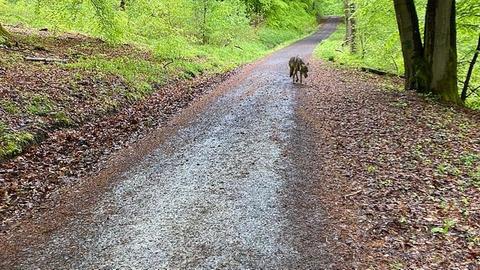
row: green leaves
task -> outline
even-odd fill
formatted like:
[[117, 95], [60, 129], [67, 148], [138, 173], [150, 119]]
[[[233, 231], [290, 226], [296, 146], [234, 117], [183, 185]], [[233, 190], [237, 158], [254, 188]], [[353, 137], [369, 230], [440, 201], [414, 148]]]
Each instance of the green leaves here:
[[443, 225], [439, 227], [434, 227], [431, 229], [431, 233], [438, 234], [442, 234], [444, 235], [448, 233], [450, 229], [454, 227], [456, 223], [456, 221], [454, 220], [449, 219], [445, 220]]

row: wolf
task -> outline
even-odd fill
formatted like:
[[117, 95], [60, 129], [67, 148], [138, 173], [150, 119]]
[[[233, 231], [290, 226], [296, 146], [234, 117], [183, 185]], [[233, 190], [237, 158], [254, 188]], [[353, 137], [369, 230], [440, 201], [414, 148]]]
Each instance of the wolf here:
[[[298, 57], [292, 57], [289, 61], [290, 75], [293, 79], [293, 83], [298, 82], [302, 83], [303, 78], [307, 78], [308, 76], [309, 68], [308, 70], [309, 63], [305, 64], [305, 63], [301, 58], [297, 56]], [[300, 77], [299, 75], [300, 72]]]

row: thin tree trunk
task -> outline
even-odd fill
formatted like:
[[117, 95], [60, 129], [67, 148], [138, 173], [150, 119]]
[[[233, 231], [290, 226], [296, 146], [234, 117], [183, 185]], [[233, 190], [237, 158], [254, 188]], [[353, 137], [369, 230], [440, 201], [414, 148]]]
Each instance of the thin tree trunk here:
[[203, 3], [203, 12], [202, 32], [202, 44], [206, 44], [207, 42], [207, 20], [208, 4], [208, 0], [204, 0]]
[[353, 15], [355, 14], [356, 8], [355, 4], [354, 3], [350, 3], [349, 10], [350, 8], [350, 19], [349, 17], [350, 23], [349, 22], [350, 30], [350, 51], [353, 53], [355, 53], [357, 49], [356, 42], [356, 21]]
[[456, 21], [455, 0], [428, 0], [425, 24], [425, 58], [430, 69], [431, 74], [428, 78], [428, 89], [439, 96], [444, 101], [456, 103], [462, 103], [458, 93], [457, 76], [457, 57], [456, 34]]
[[345, 39], [344, 44], [349, 47], [351, 52], [354, 53], [356, 50], [355, 37], [356, 33], [355, 24], [355, 20], [353, 17], [353, 15], [355, 11], [355, 5], [348, 0], [344, 0], [344, 1], [345, 23], [346, 27]]
[[394, 4], [400, 36], [403, 56], [405, 69], [405, 79], [406, 77], [405, 88], [409, 90], [415, 89], [420, 92], [427, 91], [427, 81], [426, 77], [428, 76], [425, 61], [423, 55], [423, 48], [420, 33], [418, 16], [415, 8], [415, 4], [413, 0], [394, 0]]
[[471, 78], [474, 68], [475, 65], [480, 52], [480, 34], [479, 37], [477, 47], [472, 60], [469, 67], [462, 91], [461, 98], [462, 101], [465, 101], [467, 97], [467, 93]]
[[350, 23], [349, 17], [350, 19], [350, 13], [349, 2], [348, 0], [344, 0], [343, 2], [344, 4], [344, 8], [345, 24], [346, 28], [344, 44], [347, 45], [349, 44], [349, 39], [350, 35], [349, 31], [350, 27], [349, 23]]

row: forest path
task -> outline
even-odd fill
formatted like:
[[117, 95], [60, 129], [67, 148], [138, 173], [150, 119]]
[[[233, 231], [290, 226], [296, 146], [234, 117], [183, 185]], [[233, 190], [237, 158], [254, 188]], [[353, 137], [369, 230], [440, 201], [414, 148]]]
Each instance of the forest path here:
[[[236, 76], [228, 80], [203, 99], [184, 111], [174, 119], [167, 131], [158, 130], [160, 142], [151, 153], [121, 173], [108, 175], [111, 183], [107, 191], [90, 203], [74, 203], [77, 213], [75, 218], [55, 226], [48, 225], [34, 227], [35, 232], [23, 232], [29, 238], [23, 246], [12, 248], [12, 253], [0, 255], [0, 268], [5, 269], [264, 269], [327, 269], [332, 261], [322, 235], [326, 220], [319, 198], [315, 195], [312, 180], [296, 164], [308, 151], [308, 147], [299, 150], [302, 139], [296, 130], [295, 114], [296, 92], [308, 86], [293, 85], [289, 77], [287, 64], [290, 57], [298, 55], [308, 59], [316, 45], [334, 31], [337, 23], [332, 20], [325, 23], [317, 33], [245, 68]], [[20, 242], [21, 236], [10, 237]]]

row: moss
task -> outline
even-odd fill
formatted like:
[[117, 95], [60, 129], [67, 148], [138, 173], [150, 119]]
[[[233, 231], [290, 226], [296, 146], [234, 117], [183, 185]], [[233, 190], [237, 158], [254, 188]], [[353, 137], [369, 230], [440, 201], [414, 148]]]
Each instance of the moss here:
[[52, 116], [54, 126], [63, 127], [67, 127], [72, 126], [74, 122], [73, 121], [65, 112], [54, 112]]
[[15, 155], [19, 154], [29, 145], [34, 141], [34, 137], [31, 133], [23, 131], [12, 131], [8, 128], [6, 124], [0, 121], [0, 160], [2, 160]]
[[0, 103], [0, 108], [6, 112], [13, 115], [17, 114], [21, 112], [20, 108], [17, 105], [17, 104], [9, 100], [1, 100]]
[[30, 100], [26, 108], [27, 112], [33, 115], [41, 116], [45, 116], [51, 112], [53, 111], [54, 107], [55, 107], [53, 102], [45, 95], [34, 95]]

